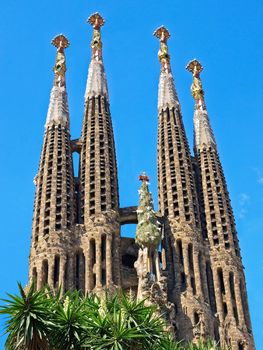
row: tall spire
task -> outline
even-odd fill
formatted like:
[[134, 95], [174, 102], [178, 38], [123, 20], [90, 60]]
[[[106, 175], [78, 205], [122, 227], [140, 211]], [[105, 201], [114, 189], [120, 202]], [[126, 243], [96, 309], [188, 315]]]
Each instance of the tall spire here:
[[190, 62], [186, 67], [193, 75], [193, 82], [191, 88], [192, 94], [195, 100], [194, 124], [195, 130], [195, 153], [197, 168], [197, 177], [201, 207], [201, 211], [203, 226], [203, 235], [208, 238], [209, 244], [211, 268], [210, 279], [213, 280], [214, 291], [209, 299], [215, 301], [213, 309], [216, 307], [219, 324], [219, 332], [221, 345], [225, 347], [231, 346], [232, 349], [243, 348], [245, 343], [247, 349], [254, 349], [253, 338], [251, 331], [251, 325], [247, 303], [247, 297], [245, 287], [245, 281], [234, 217], [232, 209], [228, 190], [222, 166], [219, 157], [214, 136], [210, 124], [204, 100], [204, 93], [200, 78], [200, 74], [203, 68], [200, 62], [195, 59]]
[[69, 42], [67, 38], [62, 34], [60, 34], [53, 39], [51, 43], [57, 48], [57, 52], [55, 65], [53, 71], [54, 69], [55, 77], [55, 83], [54, 85], [60, 86], [60, 87], [65, 85], [65, 81], [66, 63], [64, 49], [68, 47], [69, 46]]
[[[84, 116], [82, 126], [79, 177], [79, 222], [84, 225], [87, 241], [83, 240], [82, 243], [83, 252], [85, 250], [89, 267], [86, 278], [86, 290], [90, 291], [94, 289], [99, 290], [104, 287], [110, 288], [114, 285], [120, 285], [120, 274], [119, 253], [118, 248], [120, 244], [119, 205], [117, 167], [114, 137], [110, 112], [106, 77], [102, 60], [102, 46], [100, 34], [100, 29], [104, 23], [104, 20], [97, 12], [89, 17], [88, 21], [93, 27], [93, 35], [91, 43], [92, 51], [91, 61], [89, 66], [87, 86], [85, 96]], [[112, 261], [115, 262], [113, 267]]]
[[92, 53], [91, 62], [89, 67], [87, 83], [85, 95], [85, 102], [87, 102], [88, 98], [92, 96], [96, 96], [100, 95], [108, 98], [108, 90], [105, 72], [103, 64], [102, 55], [102, 45], [100, 29], [104, 25], [105, 21], [100, 14], [96, 12], [89, 17], [87, 21], [93, 28], [93, 35], [91, 43]]
[[188, 63], [186, 69], [193, 74], [193, 82], [191, 88], [192, 95], [195, 100], [194, 126], [195, 130], [195, 147], [201, 147], [203, 144], [212, 146], [216, 146], [216, 144], [212, 129], [210, 123], [204, 99], [204, 92], [202, 87], [202, 83], [200, 77], [200, 73], [202, 72], [203, 68], [201, 64], [198, 60], [194, 59]]
[[[155, 31], [154, 35], [160, 39], [160, 49], [158, 55], [161, 65], [161, 72], [159, 85], [158, 112], [158, 187], [159, 209], [164, 218], [163, 237], [162, 245], [165, 251], [165, 256], [162, 263], [167, 268], [169, 299], [177, 305], [177, 321], [186, 325], [178, 330], [177, 335], [179, 339], [190, 340], [198, 334], [202, 338], [208, 334], [208, 328], [199, 329], [195, 326], [197, 322], [190, 310], [195, 310], [199, 312], [206, 309], [207, 293], [207, 283], [203, 272], [199, 273], [200, 269], [199, 265], [204, 264], [205, 254], [201, 234], [196, 185], [194, 181], [194, 174], [190, 151], [170, 66], [170, 57], [168, 53], [167, 42], [169, 35], [168, 30], [162, 26]], [[199, 320], [208, 325], [208, 318], [212, 316], [208, 309], [205, 315]]]
[[162, 108], [179, 106], [177, 94], [175, 88], [173, 77], [171, 71], [170, 60], [170, 56], [168, 52], [168, 48], [167, 41], [169, 39], [170, 35], [169, 31], [163, 25], [155, 30], [154, 34], [160, 41], [160, 48], [158, 53], [158, 57], [161, 64], [161, 71], [159, 83], [158, 100], [158, 109], [162, 109]]
[[75, 194], [75, 188], [72, 157], [70, 142], [69, 117], [67, 96], [65, 78], [66, 67], [64, 50], [69, 46], [69, 41], [64, 35], [60, 34], [53, 39], [52, 43], [57, 49], [56, 59], [54, 69], [54, 82], [52, 87], [41, 156], [37, 175], [35, 178], [36, 189], [32, 233], [32, 241], [30, 255], [29, 277], [31, 282], [33, 277], [37, 280], [37, 289], [48, 283], [51, 288], [56, 288], [60, 286], [62, 292], [69, 288], [71, 283], [70, 278], [64, 278], [64, 267], [70, 265], [68, 258], [71, 245], [72, 233], [74, 229], [76, 215]]
[[53, 70], [55, 75], [54, 80], [53, 87], [51, 91], [49, 107], [47, 117], [46, 124], [46, 128], [51, 125], [56, 124], [56, 125], [61, 124], [65, 126], [69, 126], [69, 116], [67, 95], [66, 88], [65, 78], [66, 66], [65, 54], [64, 50], [69, 46], [69, 41], [62, 33], [53, 39], [51, 43], [57, 48], [56, 60], [55, 65]]
[[202, 83], [200, 78], [200, 74], [203, 70], [203, 68], [201, 64], [198, 60], [194, 59], [195, 60], [190, 61], [187, 66], [186, 69], [193, 74], [193, 82], [191, 86], [191, 89], [192, 95], [196, 102], [196, 109], [206, 109], [205, 103], [204, 100], [204, 92], [202, 87]]

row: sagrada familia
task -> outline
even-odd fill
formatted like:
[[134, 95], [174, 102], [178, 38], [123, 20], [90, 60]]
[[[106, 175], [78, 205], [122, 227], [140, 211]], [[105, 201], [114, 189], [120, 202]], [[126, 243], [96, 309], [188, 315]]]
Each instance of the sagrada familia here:
[[[211, 337], [220, 342], [222, 347], [230, 347], [234, 350], [255, 350], [250, 318], [244, 273], [234, 218], [223, 170], [206, 108], [200, 74], [203, 68], [200, 62], [194, 59], [186, 67], [193, 77], [191, 91], [195, 102], [194, 111], [194, 157], [190, 151], [171, 69], [167, 43], [170, 33], [163, 25], [153, 33], [161, 41], [158, 55], [161, 67], [158, 96], [158, 211], [154, 211], [147, 175], [143, 173], [140, 177], [141, 182], [139, 206], [119, 208], [117, 164], [107, 84], [102, 55], [101, 29], [105, 20], [96, 12], [87, 20], [94, 30], [91, 43], [92, 53], [88, 72], [81, 137], [75, 141], [70, 139], [70, 125], [65, 75], [66, 67], [64, 50], [70, 45], [68, 39], [62, 34], [54, 38], [52, 43], [57, 49], [54, 77], [45, 127], [44, 139], [38, 172], [35, 178], [36, 189], [29, 268], [29, 282], [35, 279], [38, 289], [46, 284], [55, 289], [60, 286], [63, 292], [74, 288], [86, 293], [91, 292], [102, 293], [106, 290], [119, 290], [132, 291], [140, 298], [147, 298], [148, 302], [157, 305], [159, 311], [167, 321], [169, 331], [179, 340], [194, 341]], [[120, 226], [132, 223], [137, 224], [136, 239], [120, 236]], [[80, 154], [79, 177], [74, 177], [72, 155], [74, 151]]]

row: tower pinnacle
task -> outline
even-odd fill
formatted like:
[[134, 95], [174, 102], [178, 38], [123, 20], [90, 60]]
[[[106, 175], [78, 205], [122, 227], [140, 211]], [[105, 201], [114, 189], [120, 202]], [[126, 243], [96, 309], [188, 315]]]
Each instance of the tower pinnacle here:
[[170, 35], [168, 29], [163, 26], [161, 26], [155, 30], [154, 35], [155, 36], [160, 39], [160, 49], [158, 53], [158, 57], [160, 61], [162, 66], [162, 70], [167, 73], [168, 73], [171, 71], [170, 64], [170, 56], [168, 52], [168, 48], [167, 41], [169, 39]]
[[194, 126], [195, 128], [195, 147], [200, 147], [205, 144], [205, 145], [209, 145], [215, 147], [216, 145], [215, 139], [213, 133], [210, 123], [205, 103], [204, 98], [204, 92], [202, 87], [202, 83], [200, 77], [200, 73], [202, 72], [203, 68], [201, 64], [197, 59], [192, 59], [185, 68], [192, 73], [193, 77], [193, 82], [191, 88], [192, 95], [195, 100]]
[[200, 73], [202, 72], [203, 68], [201, 64], [197, 59], [192, 59], [194, 60], [190, 61], [186, 67], [187, 70], [192, 73], [193, 77], [193, 82], [191, 86], [191, 89], [192, 95], [196, 102], [196, 109], [200, 109], [205, 110], [206, 108], [204, 100], [204, 92], [202, 87], [202, 83], [200, 77]]
[[157, 28], [153, 34], [155, 36], [160, 40], [160, 48], [158, 52], [158, 57], [161, 64], [161, 71], [159, 83], [158, 100], [158, 108], [159, 110], [167, 108], [179, 107], [179, 103], [171, 70], [170, 61], [170, 56], [168, 52], [167, 40], [170, 36], [168, 29], [162, 26]]
[[93, 58], [94, 58], [98, 61], [102, 60], [102, 44], [100, 32], [100, 28], [104, 25], [105, 21], [101, 15], [97, 12], [96, 12], [89, 17], [87, 21], [93, 28], [94, 29], [91, 43], [92, 53]]
[[106, 77], [102, 59], [102, 45], [100, 29], [104, 25], [105, 21], [100, 14], [96, 12], [89, 17], [87, 21], [93, 28], [93, 34], [91, 43], [92, 53], [91, 62], [89, 68], [87, 83], [85, 97], [86, 103], [89, 97], [101, 95], [108, 98], [108, 91]]
[[67, 38], [63, 34], [59, 34], [52, 40], [51, 44], [55, 46], [57, 50], [55, 65], [53, 69], [55, 76], [53, 86], [51, 92], [49, 106], [46, 123], [46, 127], [55, 124], [62, 124], [65, 126], [69, 126], [69, 116], [67, 95], [66, 88], [65, 71], [66, 73], [66, 62], [64, 50], [69, 46], [69, 42]]
[[65, 85], [65, 81], [66, 63], [64, 49], [68, 47], [69, 46], [69, 42], [67, 38], [62, 34], [58, 35], [53, 39], [51, 43], [57, 48], [57, 52], [55, 65], [53, 71], [54, 69], [55, 77], [55, 85], [58, 86], [63, 86]]

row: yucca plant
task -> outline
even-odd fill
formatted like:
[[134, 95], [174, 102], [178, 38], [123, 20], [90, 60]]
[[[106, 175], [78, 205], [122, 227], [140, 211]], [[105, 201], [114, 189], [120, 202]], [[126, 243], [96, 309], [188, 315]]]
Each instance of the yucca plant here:
[[155, 308], [146, 306], [145, 307], [144, 302], [137, 302], [134, 298], [124, 295], [114, 296], [115, 297], [106, 296], [106, 298], [101, 301], [100, 307], [93, 315], [89, 314], [86, 329], [87, 331], [85, 345], [88, 349], [123, 350], [131, 350], [150, 349], [156, 340], [161, 337], [163, 330], [162, 323], [159, 318], [154, 315]]
[[5, 305], [0, 307], [0, 314], [7, 316], [6, 326], [5, 330], [8, 335], [6, 343], [6, 350], [38, 350], [49, 349], [49, 344], [47, 335], [49, 326], [48, 324], [48, 320], [50, 316], [50, 304], [47, 295], [43, 289], [36, 291], [35, 288], [35, 283], [32, 283], [26, 294], [23, 289], [22, 285], [18, 282], [19, 295], [14, 295], [8, 294], [9, 299], [4, 299]]
[[[209, 339], [205, 341], [200, 340], [197, 344], [191, 343], [189, 343], [186, 349], [189, 350], [222, 350], [222, 349], [218, 344], [217, 342], [211, 339]], [[224, 348], [224, 350], [232, 350], [229, 348]]]
[[0, 307], [0, 313], [7, 316], [5, 331], [8, 335], [5, 350], [78, 350], [82, 349], [91, 350], [221, 350], [213, 340], [196, 344], [190, 343], [186, 346], [173, 340], [171, 336], [165, 332], [165, 323], [156, 313], [156, 307], [145, 305], [145, 301], [138, 301], [131, 295], [120, 294], [110, 295], [100, 298], [95, 295], [89, 295], [84, 297], [76, 291], [69, 292], [62, 296], [59, 290], [55, 295], [47, 286], [36, 292], [34, 282], [26, 293], [19, 282], [19, 295], [8, 295], [9, 299], [4, 300], [5, 305]]
[[49, 342], [52, 348], [68, 350], [73, 349], [80, 349], [82, 345], [85, 331], [86, 308], [85, 301], [78, 292], [73, 292], [65, 295], [64, 299], [57, 299], [54, 303], [53, 301], [50, 314], [49, 335]]

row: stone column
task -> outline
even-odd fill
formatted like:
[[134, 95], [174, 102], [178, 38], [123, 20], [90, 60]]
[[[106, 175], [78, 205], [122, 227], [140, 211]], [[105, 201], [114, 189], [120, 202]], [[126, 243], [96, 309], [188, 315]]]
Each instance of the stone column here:
[[193, 259], [194, 271], [194, 275], [196, 287], [197, 295], [204, 299], [204, 296], [202, 291], [202, 287], [201, 283], [202, 283], [199, 266], [199, 257], [198, 259], [199, 253], [197, 247], [193, 246]]
[[65, 287], [66, 289], [65, 282], [65, 275], [67, 272], [65, 271], [66, 265], [66, 257], [65, 255], [61, 255], [60, 257], [59, 274], [59, 286], [61, 289], [61, 293], [64, 294], [65, 292]]
[[[38, 291], [41, 287], [42, 285], [42, 272], [43, 274], [42, 270], [41, 265], [38, 265], [36, 267], [37, 275], [36, 286]], [[39, 268], [37, 267], [39, 266]]]
[[68, 289], [74, 289], [75, 287], [75, 272], [74, 274], [75, 268], [75, 255], [76, 254], [72, 253], [69, 255], [68, 268]]
[[100, 288], [102, 287], [101, 280], [102, 275], [101, 268], [101, 237], [99, 236], [96, 240], [96, 288]]
[[87, 293], [91, 291], [93, 286], [92, 287], [93, 280], [93, 276], [91, 262], [91, 255], [90, 244], [90, 240], [88, 240], [87, 245], [87, 247], [84, 253], [85, 257], [85, 292]]
[[114, 235], [113, 238], [113, 279], [114, 283], [118, 286], [121, 286], [121, 279], [120, 266], [121, 262], [120, 255], [120, 239], [119, 235]]
[[106, 236], [106, 267], [105, 265], [106, 271], [106, 286], [109, 287], [111, 286], [113, 282], [112, 275], [112, 235], [110, 234]]
[[154, 255], [155, 260], [154, 263], [155, 263], [156, 275], [157, 281], [159, 281], [161, 277], [160, 264], [158, 253], [158, 251], [156, 251]]
[[186, 277], [187, 291], [191, 292], [192, 294], [191, 281], [191, 276], [189, 263], [188, 250], [188, 244], [183, 242], [182, 244], [183, 248], [183, 251], [184, 267]]
[[218, 278], [217, 272], [217, 268], [215, 267], [216, 268], [212, 268], [214, 284], [215, 293], [215, 297], [216, 301], [217, 309], [219, 316], [220, 322], [222, 322], [224, 318], [223, 315], [224, 314], [223, 307], [222, 295]]
[[225, 288], [226, 293], [225, 295], [225, 299], [226, 299], [228, 315], [232, 318], [230, 319], [234, 318], [233, 307], [232, 301], [232, 297], [229, 280], [229, 271], [224, 271], [223, 273], [223, 277]]
[[48, 284], [52, 289], [54, 286], [54, 257], [51, 257], [48, 261]]
[[242, 301], [242, 297], [240, 291], [239, 281], [239, 277], [237, 273], [235, 273], [234, 276], [234, 288], [236, 297], [237, 313], [238, 311], [239, 324], [242, 325], [240, 326], [245, 325], [245, 320], [243, 308]]
[[200, 254], [200, 273], [202, 277], [202, 288], [204, 296], [205, 301], [208, 302], [209, 302], [209, 295], [208, 284], [207, 279], [208, 281], [206, 270], [206, 263], [202, 256], [201, 252]]

